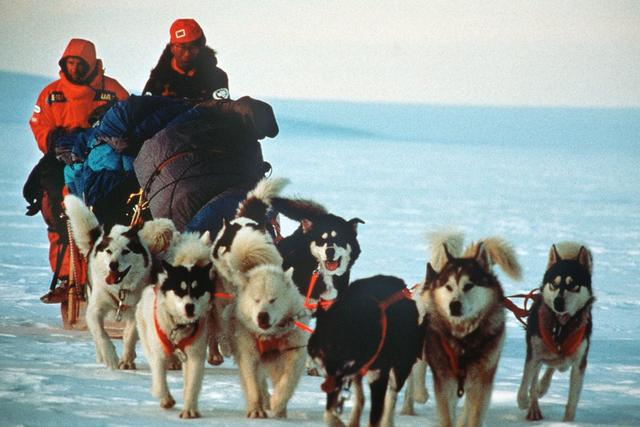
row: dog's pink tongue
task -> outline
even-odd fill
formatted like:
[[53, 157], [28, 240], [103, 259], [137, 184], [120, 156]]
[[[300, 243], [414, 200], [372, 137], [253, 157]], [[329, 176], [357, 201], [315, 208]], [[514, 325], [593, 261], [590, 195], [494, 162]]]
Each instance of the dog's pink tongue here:
[[325, 267], [330, 271], [334, 271], [339, 267], [340, 263], [337, 261], [326, 261], [325, 263]]
[[110, 271], [105, 280], [107, 284], [112, 285], [116, 283], [118, 279], [118, 273], [111, 271]]

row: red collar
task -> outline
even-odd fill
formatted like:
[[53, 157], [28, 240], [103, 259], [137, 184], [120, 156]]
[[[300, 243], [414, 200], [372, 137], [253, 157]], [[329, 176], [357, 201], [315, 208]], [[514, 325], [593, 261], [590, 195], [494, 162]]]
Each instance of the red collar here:
[[407, 299], [411, 300], [411, 294], [408, 288], [405, 287], [389, 296], [384, 300], [378, 303], [381, 313], [380, 323], [381, 325], [381, 337], [375, 352], [368, 362], [364, 364], [362, 368], [358, 371], [359, 375], [364, 376], [377, 359], [385, 343], [387, 331], [387, 318], [386, 311], [388, 307], [403, 299]]
[[458, 397], [462, 397], [464, 393], [464, 384], [466, 376], [466, 373], [464, 369], [461, 369], [458, 357], [454, 349], [444, 335], [438, 333], [441, 346], [447, 356], [449, 361], [449, 365], [454, 375], [458, 380], [458, 386], [457, 393]]
[[[541, 338], [547, 349], [551, 352], [564, 357], [570, 357], [576, 352], [583, 340], [586, 332], [587, 323], [582, 321], [579, 327], [565, 335], [558, 343], [552, 331], [553, 327], [558, 327], [558, 323], [553, 312], [543, 303], [537, 320]], [[568, 325], [571, 320], [569, 320]]]
[[285, 337], [279, 337], [261, 338], [255, 334], [254, 336], [259, 353], [261, 357], [268, 353], [275, 352], [281, 352], [283, 344], [285, 343]]
[[160, 327], [157, 318], [157, 288], [154, 288], [154, 305], [153, 309], [154, 317], [154, 324], [157, 335], [160, 340], [164, 351], [167, 356], [172, 355], [177, 348], [184, 352], [186, 348], [192, 344], [200, 335], [204, 328], [205, 318], [201, 316], [192, 334], [184, 338], [177, 343], [173, 343], [166, 334]]

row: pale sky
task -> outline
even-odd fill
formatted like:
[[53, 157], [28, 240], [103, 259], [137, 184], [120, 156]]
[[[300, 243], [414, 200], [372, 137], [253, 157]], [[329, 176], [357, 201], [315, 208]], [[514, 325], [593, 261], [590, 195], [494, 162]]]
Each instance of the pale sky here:
[[405, 102], [435, 104], [593, 106], [640, 106], [640, 1], [590, 0], [567, 1], [553, 0], [412, 1], [370, 0], [193, 1], [137, 0], [122, 1], [0, 0], [0, 69], [57, 77], [57, 62], [70, 37], [88, 38], [96, 44], [99, 57], [103, 59], [107, 74], [117, 79], [131, 92], [140, 92], [169, 37], [168, 30], [173, 19], [193, 17], [202, 25], [209, 45], [218, 51], [219, 64], [229, 75], [232, 98], [248, 95], [259, 98], [314, 99]]

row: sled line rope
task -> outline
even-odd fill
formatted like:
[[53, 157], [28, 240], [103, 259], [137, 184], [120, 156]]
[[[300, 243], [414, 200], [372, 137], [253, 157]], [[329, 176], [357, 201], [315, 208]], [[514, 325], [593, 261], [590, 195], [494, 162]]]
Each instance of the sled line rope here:
[[[529, 302], [534, 302], [540, 298], [539, 288], [536, 288], [525, 294], [517, 294], [506, 296], [503, 300], [503, 304], [508, 310], [512, 312], [518, 321], [526, 328], [527, 323], [524, 319], [528, 317], [531, 311], [531, 307], [529, 306]], [[511, 300], [513, 298], [524, 298], [524, 308], [519, 307]]]

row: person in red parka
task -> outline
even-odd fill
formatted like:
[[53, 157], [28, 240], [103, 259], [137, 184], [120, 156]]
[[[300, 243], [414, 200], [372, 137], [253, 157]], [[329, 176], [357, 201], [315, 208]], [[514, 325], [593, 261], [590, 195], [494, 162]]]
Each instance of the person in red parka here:
[[[59, 61], [60, 70], [59, 79], [46, 86], [39, 95], [30, 120], [30, 124], [39, 148], [46, 157], [51, 158], [56, 155], [56, 140], [62, 136], [77, 129], [90, 127], [93, 115], [107, 104], [128, 98], [129, 94], [116, 80], [104, 75], [102, 61], [96, 57], [96, 51], [93, 42], [81, 39], [71, 39]], [[42, 297], [43, 302], [60, 302], [64, 297], [64, 288], [69, 275], [69, 252], [66, 244], [67, 232], [64, 221], [59, 220], [62, 210], [61, 203], [64, 190], [63, 185], [43, 185], [41, 211], [48, 228], [48, 236], [50, 243], [49, 259], [54, 275], [51, 292]], [[60, 172], [64, 164], [58, 160]], [[55, 284], [59, 280], [59, 286], [54, 289]]]

